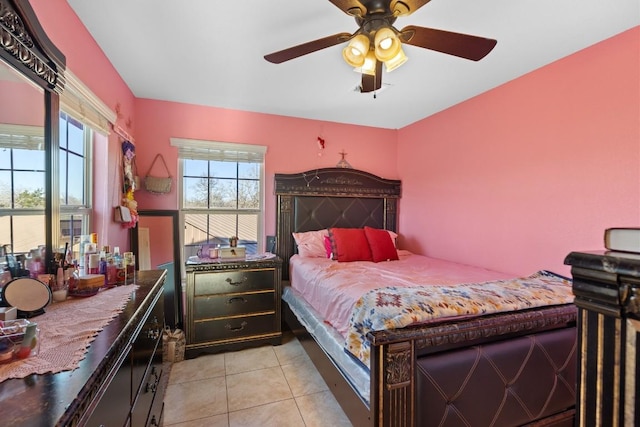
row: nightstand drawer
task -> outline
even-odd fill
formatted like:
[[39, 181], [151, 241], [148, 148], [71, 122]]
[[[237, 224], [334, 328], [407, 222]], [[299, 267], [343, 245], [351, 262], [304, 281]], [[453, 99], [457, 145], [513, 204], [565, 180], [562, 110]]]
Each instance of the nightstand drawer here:
[[194, 343], [200, 343], [221, 340], [226, 340], [268, 333], [272, 333], [278, 330], [278, 319], [275, 313], [261, 315], [225, 318], [219, 319], [195, 322], [194, 327]]
[[194, 320], [198, 320], [224, 316], [232, 316], [259, 312], [274, 311], [274, 300], [275, 296], [273, 291], [266, 291], [264, 292], [237, 294], [214, 295], [198, 296], [194, 298]]
[[234, 293], [261, 290], [274, 290], [274, 269], [264, 269], [262, 270], [238, 270], [224, 271], [213, 273], [196, 273], [194, 276], [194, 296], [226, 293]]

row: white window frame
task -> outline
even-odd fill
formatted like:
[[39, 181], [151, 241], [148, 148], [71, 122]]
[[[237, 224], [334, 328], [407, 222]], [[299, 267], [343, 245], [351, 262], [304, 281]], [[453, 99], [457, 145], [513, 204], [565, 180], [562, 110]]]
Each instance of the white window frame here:
[[[42, 126], [22, 125], [18, 125], [2, 123], [0, 126], [0, 153], [5, 149], [34, 149], [45, 153], [44, 138], [44, 129]], [[40, 216], [45, 217], [45, 205], [40, 208], [18, 208], [12, 207], [0, 208], [0, 217], [12, 217]], [[10, 240], [0, 242], [0, 244], [9, 244], [12, 252], [20, 252], [20, 249], [15, 247], [15, 238], [16, 230], [12, 228], [10, 232]], [[15, 196], [14, 189], [13, 180], [10, 188], [12, 196]], [[42, 171], [46, 171], [46, 165], [42, 163]], [[42, 235], [45, 231], [45, 225], [43, 221]], [[42, 244], [46, 243], [42, 241], [33, 243]], [[11, 168], [12, 173], [15, 173], [16, 169]], [[18, 238], [23, 238], [19, 233]], [[46, 191], [46, 187], [41, 190]], [[45, 199], [47, 194], [44, 194]], [[3, 259], [0, 263], [0, 267]]]
[[[59, 208], [60, 222], [63, 216], [83, 216], [81, 234], [88, 234], [92, 228], [92, 215], [94, 202], [93, 199], [93, 141], [94, 133], [93, 128], [64, 109], [60, 111], [83, 125], [83, 143], [84, 153], [83, 153], [85, 177], [83, 198], [85, 204], [81, 206], [76, 206], [64, 205], [60, 203]], [[58, 191], [57, 200], [60, 200], [61, 188], [61, 182], [59, 181], [55, 187]], [[58, 240], [58, 236], [53, 236], [54, 245], [61, 245]], [[60, 155], [61, 148], [59, 145], [56, 149], [56, 156]], [[54, 176], [59, 180], [59, 173]], [[78, 238], [78, 243], [80, 240], [80, 236], [73, 236]], [[59, 237], [61, 237], [61, 231], [59, 231]], [[60, 165], [59, 159], [57, 164]]]
[[[258, 145], [212, 141], [177, 138], [170, 138], [171, 145], [178, 148], [178, 192], [180, 216], [180, 246], [184, 255], [184, 219], [185, 213], [201, 213], [208, 214], [212, 211], [205, 209], [192, 209], [184, 207], [183, 180], [183, 158], [207, 160], [226, 160], [233, 161], [250, 160], [260, 164], [259, 179], [259, 202], [257, 232], [257, 251], [261, 252], [264, 246], [265, 196], [265, 155], [268, 147]], [[225, 213], [241, 213], [243, 210], [224, 210]]]

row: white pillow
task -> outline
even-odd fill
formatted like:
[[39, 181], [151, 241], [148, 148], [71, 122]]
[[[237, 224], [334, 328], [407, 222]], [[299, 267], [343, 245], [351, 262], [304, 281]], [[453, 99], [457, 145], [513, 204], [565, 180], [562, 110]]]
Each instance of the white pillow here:
[[328, 230], [324, 229], [321, 230], [297, 233], [292, 233], [298, 249], [298, 254], [302, 257], [319, 257], [326, 258], [327, 256], [324, 240], [325, 236], [328, 236]]

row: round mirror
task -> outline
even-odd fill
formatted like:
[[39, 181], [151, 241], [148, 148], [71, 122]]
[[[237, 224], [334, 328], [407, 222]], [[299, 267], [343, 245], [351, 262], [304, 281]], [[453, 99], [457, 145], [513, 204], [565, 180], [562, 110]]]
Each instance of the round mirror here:
[[25, 277], [15, 279], [6, 284], [3, 289], [2, 294], [3, 299], [6, 303], [20, 311], [33, 315], [41, 313], [46, 306], [50, 303], [52, 294], [49, 286], [35, 279]]

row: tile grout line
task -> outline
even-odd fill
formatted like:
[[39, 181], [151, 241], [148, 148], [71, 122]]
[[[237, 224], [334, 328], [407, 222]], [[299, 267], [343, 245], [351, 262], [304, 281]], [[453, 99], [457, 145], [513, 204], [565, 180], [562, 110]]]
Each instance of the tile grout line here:
[[[300, 418], [305, 426], [307, 425], [306, 424], [304, 416], [299, 406], [295, 396], [291, 385], [288, 380], [286, 375], [284, 372], [283, 366], [279, 361], [280, 365], [280, 368], [284, 377], [292, 397], [293, 402], [295, 405], [299, 415], [300, 415]], [[277, 358], [277, 354], [276, 352], [276, 356]]]

